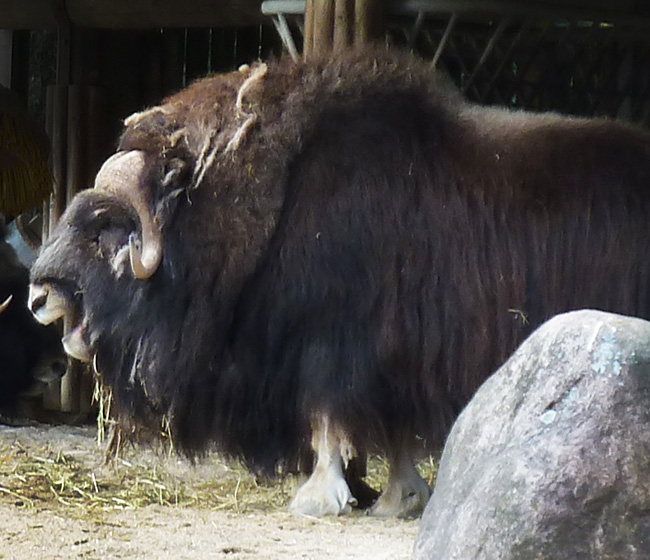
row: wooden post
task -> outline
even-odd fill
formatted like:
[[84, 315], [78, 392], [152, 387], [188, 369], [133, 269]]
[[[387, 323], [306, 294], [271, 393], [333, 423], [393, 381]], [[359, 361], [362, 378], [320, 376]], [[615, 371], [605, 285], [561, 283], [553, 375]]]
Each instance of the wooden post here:
[[84, 132], [85, 128], [85, 96], [86, 92], [84, 86], [72, 85], [68, 89], [67, 149], [66, 160], [65, 200], [67, 205], [78, 191], [83, 188], [85, 180], [84, 158], [85, 148]]
[[[47, 235], [52, 231], [59, 219], [65, 207], [65, 189], [67, 134], [67, 86], [52, 85], [47, 87], [46, 108], [46, 129], [51, 141], [50, 164], [54, 179], [53, 191], [46, 206], [48, 211], [43, 217], [43, 241], [47, 240]], [[43, 394], [43, 406], [45, 410], [61, 410], [61, 383], [51, 383]]]
[[307, 60], [317, 54], [323, 56], [330, 52], [339, 52], [353, 45], [358, 46], [381, 39], [383, 32], [384, 0], [306, 0], [304, 27], [303, 58]]
[[[95, 176], [101, 165], [108, 155], [109, 148], [111, 144], [108, 138], [106, 117], [107, 113], [107, 98], [104, 90], [97, 87], [88, 86], [83, 89], [84, 101], [82, 116], [83, 122], [79, 127], [83, 130], [82, 147], [83, 172], [79, 177], [80, 183], [76, 186], [79, 189], [91, 187]], [[78, 380], [78, 411], [82, 414], [88, 414], [92, 409], [92, 399], [94, 390], [95, 380], [87, 365], [82, 368], [81, 363], [76, 362], [80, 368]]]
[[354, 44], [357, 46], [376, 41], [380, 39], [383, 28], [384, 9], [383, 0], [355, 0], [355, 23]]
[[54, 228], [65, 207], [66, 160], [67, 138], [67, 86], [52, 85], [47, 87], [47, 131], [51, 141], [51, 167], [54, 179], [53, 191], [50, 200], [49, 231]]
[[[49, 214], [43, 216], [43, 232], [49, 234], [55, 227], [65, 207], [66, 197], [66, 176], [67, 124], [68, 86], [70, 79], [70, 25], [63, 3], [59, 1], [56, 5], [58, 25], [57, 34], [57, 74], [56, 85], [48, 86], [46, 94], [46, 128], [51, 141], [50, 164], [54, 179], [53, 190], [47, 207]], [[49, 385], [43, 396], [43, 407], [47, 410], [62, 410], [61, 403], [62, 382]], [[64, 325], [58, 325], [60, 329], [64, 332]], [[68, 372], [72, 362], [68, 359]], [[43, 242], [47, 241], [44, 234]]]
[[315, 0], [306, 0], [305, 8], [304, 23], [303, 55], [304, 60], [308, 60], [313, 55], [314, 45], [314, 22]]
[[54, 187], [50, 202], [49, 231], [53, 230], [65, 207], [66, 158], [67, 140], [67, 111], [68, 95], [67, 88], [70, 82], [70, 69], [71, 33], [70, 24], [63, 4], [59, 2], [56, 6], [59, 11], [57, 17], [59, 24], [57, 31], [57, 77], [55, 86], [48, 86], [47, 97], [47, 115], [48, 131], [51, 141], [51, 163], [54, 179]]
[[[68, 95], [67, 128], [66, 170], [65, 183], [65, 203], [68, 204], [77, 192], [81, 189], [84, 182], [84, 164], [85, 140], [83, 136], [84, 124], [84, 97], [85, 91], [83, 86], [70, 86], [67, 90]], [[76, 360], [69, 360], [68, 370], [61, 380], [61, 411], [66, 412], [78, 412], [80, 400], [79, 389], [84, 366]], [[70, 327], [67, 320], [64, 323], [64, 333], [69, 333]]]
[[314, 36], [313, 52], [320, 55], [331, 51], [333, 46], [334, 24], [334, 0], [314, 0], [314, 25], [313, 38]]
[[109, 106], [106, 91], [99, 87], [89, 85], [86, 89], [86, 106], [84, 127], [86, 132], [85, 152], [84, 156], [85, 162], [84, 179], [85, 183], [82, 188], [91, 188], [95, 176], [102, 164], [111, 154], [113, 147], [113, 141], [108, 132], [107, 116], [109, 112]]
[[335, 0], [334, 18], [333, 45], [334, 52], [340, 52], [350, 47], [352, 43], [353, 17], [353, 4], [348, 0]]
[[[65, 200], [67, 205], [79, 191], [89, 187], [103, 157], [103, 143], [105, 126], [103, 121], [105, 98], [102, 91], [98, 88], [82, 85], [73, 85], [68, 88], [67, 121], [67, 143], [65, 189]], [[86, 414], [91, 410], [91, 401], [93, 390], [93, 380], [86, 370], [86, 366], [77, 360], [70, 360], [67, 373], [61, 380], [61, 411]], [[64, 324], [64, 332], [68, 333], [70, 325]]]

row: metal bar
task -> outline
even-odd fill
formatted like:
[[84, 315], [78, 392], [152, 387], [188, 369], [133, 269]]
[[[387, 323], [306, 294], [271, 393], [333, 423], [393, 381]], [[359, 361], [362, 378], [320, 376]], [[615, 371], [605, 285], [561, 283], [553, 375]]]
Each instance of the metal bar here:
[[274, 15], [280, 13], [291, 15], [303, 15], [305, 11], [305, 0], [268, 0], [261, 3], [261, 12], [266, 15]]
[[[523, 102], [523, 106], [528, 106], [528, 101], [524, 94], [524, 89], [526, 85], [524, 79], [528, 73], [538, 54], [538, 51], [533, 50], [532, 52], [525, 62], [520, 65], [518, 71], [518, 80], [509, 91], [506, 92], [505, 97], [506, 99], [511, 100], [518, 92]], [[536, 41], [539, 45], [547, 36], [548, 26], [540, 27]], [[565, 29], [563, 33], [567, 33]]]
[[414, 23], [408, 42], [408, 48], [413, 49], [415, 45], [415, 42], [419, 34], [425, 16], [424, 12], [418, 12], [415, 23]]
[[444, 33], [439, 43], [435, 54], [432, 60], [432, 67], [437, 67], [437, 64], [448, 42], [454, 27], [458, 18], [457, 13], [453, 12], [449, 20]]
[[[466, 74], [469, 75], [470, 73], [467, 67], [460, 51], [456, 45], [456, 43], [453, 37], [451, 37], [448, 42], [449, 48], [449, 52], [455, 56], [461, 70], [462, 75]], [[478, 97], [480, 94], [475, 85], [474, 87], [475, 97]]]
[[463, 88], [463, 92], [467, 91], [467, 90], [473, 82], [482, 67], [494, 48], [495, 44], [503, 33], [510, 21], [507, 17], [500, 22], [492, 36], [488, 42], [479, 60]]
[[496, 80], [510, 60], [510, 58], [516, 46], [531, 27], [532, 23], [530, 19], [526, 19], [522, 24], [502, 59], [496, 70], [490, 78], [488, 82], [488, 87], [483, 95], [481, 96], [480, 101], [484, 101], [485, 97], [489, 94], [490, 90], [494, 87]]
[[284, 14], [280, 13], [272, 18], [275, 27], [283, 43], [287, 49], [293, 61], [299, 61], [300, 56], [292, 36], [286, 19]]

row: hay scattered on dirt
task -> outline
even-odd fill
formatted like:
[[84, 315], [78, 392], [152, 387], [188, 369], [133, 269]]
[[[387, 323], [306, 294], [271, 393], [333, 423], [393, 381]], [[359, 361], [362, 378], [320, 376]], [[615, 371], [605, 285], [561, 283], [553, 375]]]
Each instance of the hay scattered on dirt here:
[[[115, 510], [134, 509], [152, 505], [191, 507], [240, 513], [283, 510], [302, 481], [290, 474], [281, 480], [259, 481], [241, 465], [227, 462], [216, 455], [211, 455], [195, 467], [172, 454], [156, 453], [138, 446], [123, 449], [120, 455], [106, 464], [102, 450], [93, 438], [87, 437], [83, 451], [60, 443], [55, 437], [45, 437], [45, 441], [37, 444], [7, 437], [0, 438], [0, 501], [20, 508], [63, 509], [67, 515], [77, 516], [98, 515]], [[374, 456], [369, 459], [367, 482], [375, 488], [380, 488], [386, 483], [388, 466], [385, 460]], [[418, 464], [419, 473], [431, 484], [435, 476], [436, 464], [432, 459]]]
[[[102, 450], [97, 450], [98, 460], [91, 464], [63, 451], [56, 451], [51, 448], [27, 448], [16, 442], [10, 445], [0, 444], [0, 500], [22, 508], [65, 508], [70, 514], [77, 510], [79, 514], [125, 509], [134, 509], [150, 505], [203, 507], [215, 510], [225, 510], [239, 513], [253, 509], [260, 510], [282, 507], [289, 498], [288, 483], [262, 484], [240, 465], [215, 464], [215, 478], [184, 476], [176, 472], [170, 472], [169, 465], [174, 459], [141, 461], [118, 457], [111, 465], [102, 465]], [[190, 474], [193, 468], [189, 463], [184, 466]], [[138, 455], [136, 450], [128, 456]]]

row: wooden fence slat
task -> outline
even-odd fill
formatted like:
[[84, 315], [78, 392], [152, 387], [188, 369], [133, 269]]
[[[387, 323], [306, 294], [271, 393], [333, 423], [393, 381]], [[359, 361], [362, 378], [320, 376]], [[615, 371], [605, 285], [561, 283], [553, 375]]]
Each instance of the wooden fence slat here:
[[355, 0], [354, 4], [355, 10], [354, 35], [354, 45], [363, 45], [378, 40], [382, 34], [383, 30], [384, 10], [384, 4], [383, 0]]
[[335, 0], [334, 17], [333, 42], [333, 48], [335, 52], [340, 52], [348, 48], [352, 43], [353, 17], [353, 6], [351, 0]]
[[[71, 201], [75, 194], [85, 186], [85, 143], [86, 91], [84, 86], [74, 86], [68, 86], [67, 135], [67, 150], [65, 192], [66, 205]], [[75, 413], [79, 411], [80, 395], [80, 384], [84, 366], [76, 360], [69, 360], [68, 370], [61, 380], [61, 411]], [[64, 334], [69, 333], [70, 327], [67, 318], [64, 322]]]
[[304, 25], [303, 56], [305, 60], [309, 59], [312, 56], [314, 47], [314, 28], [315, 6], [316, 0], [306, 0], [305, 6]]
[[328, 53], [332, 50], [333, 42], [334, 16], [334, 0], [314, 0], [313, 41], [313, 52], [320, 54]]

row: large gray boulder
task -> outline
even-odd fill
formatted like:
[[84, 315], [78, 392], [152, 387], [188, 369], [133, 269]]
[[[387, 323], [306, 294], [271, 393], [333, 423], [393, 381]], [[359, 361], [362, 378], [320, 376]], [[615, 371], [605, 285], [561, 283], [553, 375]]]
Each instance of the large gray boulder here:
[[422, 518], [413, 556], [418, 560], [650, 560], [650, 322], [596, 311], [578, 311], [556, 316], [533, 333], [502, 368], [486, 381], [458, 419], [445, 446], [434, 491]]

